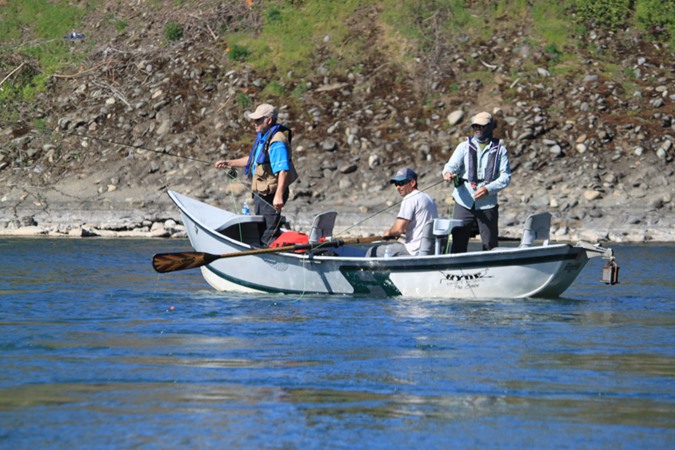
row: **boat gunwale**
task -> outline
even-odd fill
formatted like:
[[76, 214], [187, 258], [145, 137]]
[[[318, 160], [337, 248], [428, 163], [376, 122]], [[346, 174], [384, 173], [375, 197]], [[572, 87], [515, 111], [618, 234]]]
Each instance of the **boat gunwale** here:
[[[331, 273], [339, 272], [346, 276], [350, 273], [369, 272], [373, 276], [415, 276], [416, 271], [422, 274], [429, 272], [446, 272], [446, 277], [469, 270], [519, 266], [537, 270], [537, 266], [554, 263], [556, 268], [551, 274], [548, 281], [528, 292], [516, 294], [513, 298], [535, 296], [543, 292], [547, 296], [559, 296], [569, 285], [595, 253], [603, 253], [604, 249], [600, 246], [584, 245], [582, 241], [575, 244], [569, 242], [551, 244], [547, 242], [534, 246], [514, 246], [500, 247], [487, 251], [481, 250], [457, 254], [435, 254], [419, 256], [378, 257], [326, 254], [315, 252], [274, 251], [261, 253], [246, 254], [246, 250], [258, 248], [222, 233], [223, 227], [217, 224], [223, 219], [229, 228], [238, 224], [237, 217], [247, 224], [246, 217], [170, 190], [170, 196], [178, 208], [185, 222], [186, 230], [194, 249], [200, 251], [207, 247], [229, 252], [202, 268], [205, 278], [215, 289], [222, 290], [209, 278], [220, 279], [255, 292], [281, 293], [285, 294], [304, 293], [358, 295], [357, 291], [345, 292], [328, 287], [328, 291], [300, 290], [286, 288], [275, 288], [270, 285], [256, 283], [249, 279], [227, 274], [230, 257], [255, 258], [262, 264], [278, 264], [294, 266], [295, 270]], [[551, 290], [550, 283], [561, 272], [576, 272], [572, 280], [567, 282], [559, 293], [559, 285]], [[350, 244], [342, 246], [338, 244], [341, 248], [355, 248], [359, 245]], [[392, 291], [385, 296], [397, 296]], [[197, 218], [200, 213], [203, 220]], [[205, 233], [198, 238], [200, 232]]]
[[[488, 251], [476, 251], [457, 254], [424, 255], [420, 256], [399, 256], [394, 258], [320, 255], [309, 252], [302, 253], [284, 252], [250, 255], [275, 260], [290, 258], [300, 263], [304, 261], [331, 262], [340, 263], [341, 267], [353, 269], [366, 267], [380, 271], [394, 268], [398, 271], [408, 272], [418, 270], [453, 270], [448, 264], [452, 266], [462, 266], [455, 269], [502, 265], [506, 260], [511, 264], [525, 264], [525, 260], [535, 259], [539, 261], [527, 263], [546, 262], [554, 260], [574, 259], [584, 250], [569, 243], [552, 244], [529, 247], [508, 247], [498, 248]], [[235, 240], [216, 231], [199, 220], [173, 195], [174, 191], [169, 191], [171, 197], [182, 212], [196, 225], [215, 239], [242, 251], [254, 249], [251, 245]], [[486, 255], [500, 256], [497, 258], [484, 259]], [[542, 253], [547, 255], [526, 255], [530, 253]], [[550, 255], [551, 251], [555, 251], [555, 255]], [[471, 261], [475, 259], [480, 259], [480, 261]]]

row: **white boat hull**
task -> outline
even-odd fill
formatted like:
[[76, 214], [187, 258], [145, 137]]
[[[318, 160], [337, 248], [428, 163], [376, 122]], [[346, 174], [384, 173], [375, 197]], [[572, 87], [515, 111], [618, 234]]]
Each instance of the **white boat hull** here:
[[[461, 254], [387, 258], [366, 258], [357, 249], [341, 247], [336, 249], [337, 255], [326, 256], [308, 253], [269, 253], [217, 259], [201, 269], [205, 280], [214, 288], [221, 291], [308, 294], [362, 295], [371, 297], [398, 296], [433, 299], [468, 299], [542, 297], [558, 297], [571, 285], [587, 263], [589, 257], [607, 250], [597, 247], [558, 244], [524, 248], [500, 248], [487, 252], [471, 252]], [[233, 236], [250, 234], [257, 225], [254, 217], [240, 216], [170, 191], [171, 197], [179, 208], [192, 246], [198, 252], [221, 254], [244, 252], [253, 248]]]

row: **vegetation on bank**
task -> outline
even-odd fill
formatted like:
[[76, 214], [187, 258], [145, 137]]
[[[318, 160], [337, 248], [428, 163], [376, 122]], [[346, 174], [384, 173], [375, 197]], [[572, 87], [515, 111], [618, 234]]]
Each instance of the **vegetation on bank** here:
[[[228, 19], [209, 32], [224, 44], [231, 64], [246, 64], [255, 70], [276, 74], [279, 79], [291, 76], [301, 79], [317, 70], [314, 54], [321, 53], [320, 65], [334, 73], [353, 73], [363, 69], [364, 62], [374, 50], [385, 56], [388, 61], [403, 68], [421, 62], [431, 70], [442, 72], [448, 63], [447, 42], [486, 40], [504, 29], [526, 34], [531, 45], [547, 54], [551, 74], [567, 72], [576, 63], [576, 51], [582, 47], [603, 60], [602, 50], [586, 37], [595, 30], [602, 29], [619, 33], [639, 32], [643, 38], [672, 50], [675, 36], [675, 2], [658, 0], [347, 0], [339, 2], [327, 0], [175, 0], [169, 1], [145, 0], [145, 7], [165, 20], [156, 35], [160, 43], [167, 46], [192, 36], [190, 13], [221, 7], [228, 11]], [[8, 114], [5, 104], [12, 101], [31, 101], [37, 93], [43, 91], [52, 75], [62, 73], [73, 73], [86, 67], [87, 55], [94, 46], [106, 44], [104, 39], [131, 34], [147, 25], [142, 18], [125, 16], [124, 2], [51, 0], [0, 0], [0, 76], [0, 108]], [[294, 97], [303, 92], [303, 84], [296, 85], [293, 92], [286, 92], [284, 84], [277, 82], [266, 87], [270, 95]], [[78, 32], [93, 14], [97, 16], [95, 25], [89, 23], [85, 39], [67, 38], [73, 31]], [[376, 49], [368, 31], [375, 29], [380, 31]], [[607, 61], [607, 71], [620, 71], [611, 62]], [[101, 16], [100, 9], [108, 11]]]
[[[64, 2], [52, 2], [44, 0], [10, 0], [0, 3], [0, 21], [3, 25], [0, 29], [0, 73], [4, 82], [0, 88], [0, 107], [6, 99], [18, 96], [22, 99], [31, 100], [36, 93], [43, 90], [50, 75], [64, 67], [76, 64], [85, 56], [83, 52], [72, 52], [64, 36], [80, 25], [90, 8], [69, 6]], [[13, 73], [9, 79], [5, 76], [22, 63], [22, 68]]]

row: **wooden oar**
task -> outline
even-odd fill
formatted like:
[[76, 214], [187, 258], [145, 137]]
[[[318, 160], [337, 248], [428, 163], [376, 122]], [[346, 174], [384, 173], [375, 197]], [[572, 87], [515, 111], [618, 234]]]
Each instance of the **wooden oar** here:
[[157, 272], [162, 273], [184, 270], [200, 267], [207, 265], [218, 259], [243, 256], [256, 255], [270, 253], [291, 252], [299, 250], [312, 250], [333, 247], [338, 247], [343, 245], [371, 243], [377, 241], [393, 239], [391, 236], [375, 236], [373, 237], [362, 237], [346, 239], [340, 239], [330, 240], [314, 244], [297, 244], [278, 247], [263, 248], [259, 249], [217, 255], [208, 253], [198, 252], [161, 253], [153, 255], [153, 267]]

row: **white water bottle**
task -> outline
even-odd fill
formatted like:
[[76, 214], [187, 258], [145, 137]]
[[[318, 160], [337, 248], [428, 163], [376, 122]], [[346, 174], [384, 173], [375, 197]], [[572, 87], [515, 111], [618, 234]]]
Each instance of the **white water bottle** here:
[[385, 247], [384, 256], [386, 258], [392, 257], [393, 255], [392, 249], [390, 245], [386, 245]]
[[248, 215], [250, 214], [250, 210], [247, 201], [244, 201], [242, 208], [242, 215]]

